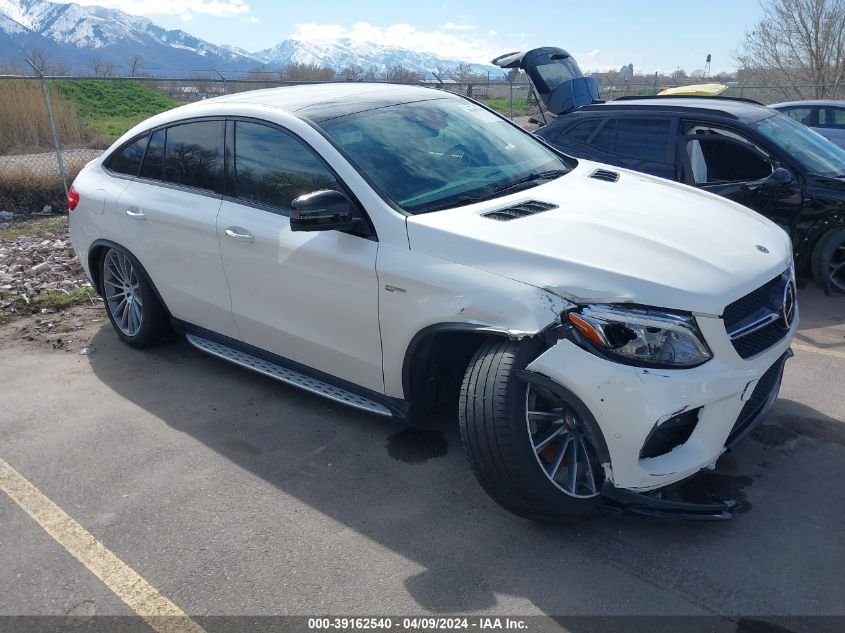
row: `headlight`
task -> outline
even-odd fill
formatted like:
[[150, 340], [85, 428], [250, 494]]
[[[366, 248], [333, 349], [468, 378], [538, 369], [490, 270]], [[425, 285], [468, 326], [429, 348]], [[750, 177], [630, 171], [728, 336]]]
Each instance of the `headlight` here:
[[712, 356], [692, 316], [661, 312], [640, 308], [625, 308], [615, 305], [588, 305], [569, 312], [565, 316], [581, 335], [605, 354], [628, 364], [650, 366], [687, 368], [697, 366], [709, 360]]

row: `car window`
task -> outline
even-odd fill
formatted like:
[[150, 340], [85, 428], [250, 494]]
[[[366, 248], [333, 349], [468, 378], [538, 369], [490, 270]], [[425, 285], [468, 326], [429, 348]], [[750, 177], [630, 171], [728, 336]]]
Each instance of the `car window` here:
[[620, 155], [649, 161], [666, 162], [667, 153], [670, 139], [671, 120], [651, 118], [646, 119], [626, 118], [621, 118], [618, 122], [616, 135], [615, 152]]
[[819, 109], [819, 127], [826, 128], [845, 129], [845, 108], [833, 107], [823, 107]]
[[598, 133], [592, 140], [591, 145], [607, 151], [614, 151], [616, 141], [617, 119], [611, 119], [606, 121], [605, 125], [600, 129]]
[[332, 174], [310, 149], [298, 140], [277, 129], [255, 123], [235, 121], [234, 169], [235, 193], [237, 198], [274, 206], [286, 211], [290, 209], [291, 202], [301, 195], [324, 189], [340, 189], [339, 184]]
[[219, 126], [218, 121], [203, 121], [178, 125], [167, 128], [165, 154], [164, 180], [167, 182], [211, 190], [216, 188], [221, 163], [218, 152]]
[[125, 146], [113, 153], [105, 162], [105, 167], [111, 171], [117, 173], [137, 177], [146, 148], [149, 139], [149, 135], [145, 135], [140, 138]]
[[163, 128], [152, 133], [139, 175], [141, 177], [159, 180], [163, 178], [165, 131]]
[[751, 146], [718, 134], [702, 134], [697, 138], [686, 140], [686, 150], [690, 163], [693, 180], [696, 185], [735, 182], [744, 182], [760, 180], [770, 176], [773, 166]]
[[532, 187], [564, 175], [570, 169], [565, 161], [535, 137], [519, 129], [502, 117], [480, 106], [452, 97], [440, 97], [432, 90], [432, 97], [427, 100], [375, 108], [322, 121], [319, 125], [359, 171], [366, 176], [383, 197], [409, 213], [424, 213], [467, 204], [475, 200], [503, 195], [519, 186]]
[[808, 107], [790, 107], [779, 110], [789, 117], [805, 125], [810, 125], [812, 121], [812, 108]]
[[756, 122], [750, 125], [768, 141], [777, 147], [793, 161], [809, 172], [823, 176], [836, 177], [845, 176], [845, 151], [819, 134], [787, 117], [780, 114]]
[[586, 143], [594, 131], [603, 120], [602, 118], [592, 118], [577, 123], [566, 130], [565, 135], [568, 138]]

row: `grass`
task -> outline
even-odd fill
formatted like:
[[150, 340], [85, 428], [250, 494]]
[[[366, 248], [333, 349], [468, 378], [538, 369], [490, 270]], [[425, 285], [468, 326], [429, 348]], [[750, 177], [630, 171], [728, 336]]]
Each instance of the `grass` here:
[[67, 291], [51, 290], [28, 297], [29, 302], [20, 295], [11, 296], [10, 305], [0, 309], [0, 325], [5, 324], [16, 318], [30, 314], [38, 314], [42, 309], [53, 310], [58, 310], [86, 303], [97, 297], [96, 291], [92, 288], [77, 287]]
[[[513, 116], [525, 116], [537, 113], [537, 109], [536, 105], [533, 101], [529, 103], [528, 97], [522, 96], [514, 97], [513, 104]], [[510, 100], [506, 97], [501, 98], [487, 99], [480, 100], [487, 106], [505, 116], [510, 116], [511, 112], [510, 105]]]
[[[0, 82], [0, 131], [0, 154], [21, 153], [33, 149], [44, 149], [52, 147], [52, 139], [48, 115], [40, 82], [32, 80], [12, 80]], [[79, 115], [73, 102], [54, 88], [51, 91], [51, 100], [58, 134], [65, 143], [83, 144], [89, 141], [91, 134], [84, 129], [79, 120]]]
[[12, 241], [22, 237], [28, 237], [41, 234], [47, 232], [55, 232], [67, 229], [68, 223], [67, 216], [55, 216], [36, 220], [29, 220], [13, 223], [8, 227], [4, 229], [0, 229], [0, 241]]
[[110, 140], [114, 140], [136, 124], [153, 115], [175, 107], [178, 103], [159, 94], [142, 83], [133, 81], [83, 80], [58, 80], [54, 82], [57, 90], [74, 103], [85, 126]]
[[[47, 205], [51, 206], [54, 212], [61, 212], [67, 209], [67, 199], [60, 176], [52, 170], [44, 172], [38, 172], [22, 167], [0, 169], [0, 209], [8, 210], [20, 214], [38, 213]], [[76, 177], [78, 170], [71, 170], [68, 174], [68, 185]]]

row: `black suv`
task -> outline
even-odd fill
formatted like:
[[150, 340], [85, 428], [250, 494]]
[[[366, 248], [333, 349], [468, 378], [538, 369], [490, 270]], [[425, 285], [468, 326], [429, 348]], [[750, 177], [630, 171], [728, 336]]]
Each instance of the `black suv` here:
[[558, 116], [535, 133], [551, 145], [569, 155], [636, 170], [691, 185], [728, 198], [756, 210], [784, 228], [792, 238], [798, 270], [810, 271], [826, 291], [845, 292], [845, 151], [794, 120], [756, 102], [741, 99], [694, 97], [639, 97], [589, 104]]

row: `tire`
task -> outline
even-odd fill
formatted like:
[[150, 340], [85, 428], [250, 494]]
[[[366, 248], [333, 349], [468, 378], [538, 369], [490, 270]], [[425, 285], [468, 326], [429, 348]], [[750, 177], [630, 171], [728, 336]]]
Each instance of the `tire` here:
[[[537, 453], [527, 411], [532, 388], [517, 376], [517, 371], [525, 368], [542, 350], [540, 342], [527, 339], [519, 342], [505, 339], [491, 339], [480, 348], [470, 362], [462, 384], [459, 402], [459, 420], [462, 443], [474, 474], [485, 491], [500, 505], [512, 513], [532, 520], [560, 523], [588, 517], [597, 512], [602, 472], [592, 448], [594, 462], [592, 469], [587, 459], [587, 467], [595, 479], [593, 495], [575, 495], [568, 493], [547, 475], [552, 464], [544, 465], [543, 452]], [[583, 414], [591, 415], [578, 400], [576, 404]], [[555, 393], [570, 393], [561, 387]]]
[[112, 326], [120, 339], [134, 348], [145, 348], [159, 343], [171, 333], [168, 314], [157, 297], [143, 269], [137, 259], [125, 250], [113, 247], [104, 252], [99, 262], [102, 284], [102, 294], [107, 313]]
[[[814, 279], [826, 292], [845, 293], [845, 227], [839, 227], [829, 231], [820, 238], [812, 254], [812, 270]], [[831, 276], [831, 267], [839, 265], [835, 272]]]

